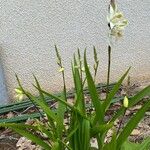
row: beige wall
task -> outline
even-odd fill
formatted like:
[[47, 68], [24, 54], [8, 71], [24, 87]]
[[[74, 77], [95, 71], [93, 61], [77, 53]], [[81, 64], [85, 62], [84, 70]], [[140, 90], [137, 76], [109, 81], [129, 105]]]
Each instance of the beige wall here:
[[[104, 82], [105, 80], [107, 60], [107, 26], [106, 17], [108, 0], [32, 0], [10, 0], [8, 1], [0, 0], [0, 44], [1, 48], [0, 52], [2, 60], [7, 87], [10, 97], [13, 98], [13, 89], [17, 86], [14, 73], [18, 74], [25, 86], [30, 88], [33, 81], [32, 74], [33, 72], [38, 77], [43, 87], [49, 90], [57, 91], [61, 89], [61, 81], [60, 76], [57, 70], [54, 47], [54, 44], [57, 44], [61, 50], [62, 55], [66, 68], [67, 79], [68, 87], [72, 87], [70, 71], [69, 65], [71, 60], [71, 57], [78, 47], [83, 51], [86, 46], [88, 49], [88, 57], [91, 58], [92, 52], [92, 45], [96, 45], [100, 59], [101, 70], [99, 72], [99, 76], [98, 81]], [[141, 81], [145, 79], [149, 79], [150, 73], [150, 0], [135, 0], [137, 1], [129, 0], [118, 0], [120, 9], [124, 12], [129, 21], [129, 25], [126, 29], [124, 38], [118, 42], [113, 50], [112, 80], [116, 80], [129, 66], [132, 66], [131, 76], [136, 78], [136, 80]]]

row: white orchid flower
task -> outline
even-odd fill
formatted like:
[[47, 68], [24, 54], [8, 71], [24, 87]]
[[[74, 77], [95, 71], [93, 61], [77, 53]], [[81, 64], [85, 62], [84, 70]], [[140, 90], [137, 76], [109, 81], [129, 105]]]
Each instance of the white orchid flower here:
[[122, 36], [123, 35], [123, 31], [126, 26], [127, 26], [128, 22], [124, 17], [123, 13], [119, 11], [118, 10], [117, 5], [115, 3], [111, 3], [109, 6], [109, 15], [107, 16], [107, 20], [109, 25], [110, 31], [110, 36], [113, 36], [117, 38]]

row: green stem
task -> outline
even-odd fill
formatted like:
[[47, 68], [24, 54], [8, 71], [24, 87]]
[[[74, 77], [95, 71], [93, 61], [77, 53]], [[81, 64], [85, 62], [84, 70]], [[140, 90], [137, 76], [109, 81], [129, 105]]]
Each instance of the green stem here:
[[107, 79], [107, 83], [106, 96], [107, 97], [109, 93], [109, 89], [110, 79], [110, 74], [111, 60], [111, 46], [109, 44], [108, 49], [108, 66]]
[[121, 126], [123, 122], [126, 112], [127, 109], [125, 109], [123, 116], [119, 124], [118, 131], [117, 129], [117, 134], [115, 135], [118, 135], [121, 128]]
[[98, 147], [98, 149], [102, 149], [101, 138], [100, 140], [100, 135], [98, 135], [96, 136]]
[[96, 83], [96, 77], [98, 69], [98, 64], [97, 62], [94, 74], [94, 83]]
[[64, 88], [64, 97], [67, 102], [67, 93], [66, 88], [65, 75], [63, 70], [62, 74], [64, 87], [63, 90]]

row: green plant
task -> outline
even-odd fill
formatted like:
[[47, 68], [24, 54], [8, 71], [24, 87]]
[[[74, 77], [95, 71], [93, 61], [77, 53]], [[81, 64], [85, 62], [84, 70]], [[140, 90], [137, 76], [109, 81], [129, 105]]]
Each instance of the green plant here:
[[[47, 116], [48, 121], [44, 124], [39, 121], [33, 126], [20, 123], [1, 123], [0, 126], [10, 128], [21, 135], [26, 137], [42, 147], [43, 149], [48, 150], [61, 150], [65, 149], [74, 150], [88, 150], [92, 149], [90, 142], [92, 138], [96, 139], [98, 144], [97, 145], [99, 150], [107, 150], [111, 149], [116, 150], [125, 150], [130, 147], [137, 150], [143, 148], [143, 150], [147, 150], [147, 148], [150, 144], [150, 138], [146, 139], [142, 144], [137, 144], [129, 142], [127, 139], [130, 134], [135, 127], [142, 118], [150, 106], [150, 101], [147, 101], [142, 107], [128, 122], [121, 131], [117, 133], [114, 124], [115, 120], [123, 114], [127, 108], [126, 107], [130, 108], [137, 103], [144, 97], [150, 93], [150, 86], [147, 87], [128, 100], [128, 104], [125, 108], [123, 104], [122, 106], [108, 122], [104, 118], [106, 113], [110, 106], [111, 101], [120, 87], [120, 86], [127, 75], [130, 69], [130, 67], [123, 76], [119, 80], [110, 92], [104, 101], [102, 101], [97, 92], [96, 87], [94, 82], [95, 78], [95, 72], [93, 78], [87, 62], [86, 55], [86, 50], [84, 56], [84, 63], [81, 59], [80, 53], [78, 50], [78, 57], [74, 56], [74, 59], [72, 63], [72, 72], [74, 81], [75, 91], [75, 98], [73, 104], [68, 103], [65, 95], [66, 91], [66, 87], [64, 78], [63, 77], [64, 85], [64, 91], [62, 97], [57, 97], [50, 93], [42, 89], [36, 77], [34, 76], [36, 84], [34, 86], [39, 92], [40, 97], [39, 99], [31, 94], [29, 91], [24, 89], [17, 76], [16, 75], [19, 86], [19, 88], [25, 96], [26, 96], [30, 99], [38, 110], [42, 110], [41, 114], [43, 118]], [[88, 112], [85, 106], [85, 100], [83, 91], [86, 81], [87, 83], [90, 94], [92, 106], [94, 107], [94, 111], [91, 113]], [[58, 102], [58, 107], [55, 112], [51, 110], [45, 100], [46, 96], [52, 98]], [[112, 129], [113, 133], [111, 141], [108, 143], [104, 142], [106, 135], [109, 129]], [[64, 121], [66, 118], [66, 113], [67, 113], [69, 125], [68, 126], [64, 125]], [[42, 137], [36, 135], [40, 132], [42, 135], [47, 137], [47, 140], [43, 141]], [[95, 59], [97, 57], [96, 49], [94, 50]], [[59, 54], [56, 46], [55, 48], [58, 55]], [[64, 74], [64, 69], [60, 71], [65, 75]], [[61, 61], [61, 57], [57, 55], [57, 56]], [[83, 70], [83, 65], [84, 67], [84, 73]], [[60, 67], [62, 68], [62, 64]]]
[[[19, 80], [18, 76], [16, 76], [19, 86], [19, 87], [16, 91], [18, 92], [18, 96], [22, 98], [24, 94], [34, 105], [41, 115], [43, 119], [47, 118], [44, 123], [38, 121], [33, 125], [28, 125], [21, 123], [1, 123], [0, 126], [3, 127], [7, 127], [24, 136], [31, 140], [38, 145], [40, 145], [43, 149], [48, 150], [90, 150], [94, 149], [103, 150], [131, 150], [147, 150], [150, 146], [150, 138], [145, 139], [141, 144], [132, 143], [128, 141], [128, 137], [139, 122], [143, 117], [145, 113], [150, 106], [150, 102], [149, 100], [143, 105], [141, 109], [137, 111], [135, 115], [125, 124], [122, 130], [118, 129], [114, 126], [114, 122], [124, 114], [127, 109], [135, 105], [142, 100], [143, 97], [149, 95], [150, 91], [150, 86], [147, 87], [128, 100], [126, 96], [122, 107], [118, 109], [111, 119], [106, 121], [105, 118], [107, 112], [110, 107], [111, 102], [119, 89], [122, 83], [128, 74], [130, 67], [123, 75], [118, 81], [110, 92], [107, 87], [107, 95], [103, 102], [96, 89], [95, 83], [97, 71], [99, 63], [97, 56], [96, 48], [94, 46], [94, 75], [92, 75], [87, 62], [86, 53], [85, 49], [83, 61], [81, 58], [81, 55], [79, 49], [77, 56], [75, 54], [72, 63], [72, 72], [74, 84], [75, 92], [75, 96], [74, 101], [71, 105], [68, 101], [66, 97], [66, 90], [65, 71], [61, 59], [59, 52], [56, 46], [55, 47], [58, 61], [57, 62], [60, 68], [60, 72], [62, 73], [63, 81], [63, 93], [61, 97], [58, 97], [44, 90], [40, 85], [36, 77], [34, 76], [35, 81], [36, 85], [32, 85], [39, 91], [39, 98], [35, 97], [32, 93], [24, 88]], [[111, 0], [110, 11], [110, 15], [108, 19], [110, 30], [110, 39], [113, 36], [117, 37], [121, 35], [123, 29], [127, 22], [123, 17], [117, 10], [114, 0]], [[94, 109], [93, 112], [89, 112], [86, 108], [86, 101], [83, 90], [86, 84], [87, 82], [88, 89], [90, 93], [90, 100], [91, 104]], [[47, 97], [52, 98], [58, 103], [58, 107], [55, 112], [51, 110], [46, 102]], [[111, 50], [111, 43], [108, 47], [109, 58], [108, 71], [107, 82], [107, 86], [109, 85], [110, 72]], [[111, 140], [109, 142], [105, 142], [106, 136], [109, 130], [113, 131]], [[91, 147], [91, 139], [95, 138], [97, 142], [97, 147]], [[64, 122], [67, 118], [68, 125], [65, 125]], [[47, 139], [43, 141], [43, 137], [47, 137]], [[41, 133], [39, 137], [39, 133]]]

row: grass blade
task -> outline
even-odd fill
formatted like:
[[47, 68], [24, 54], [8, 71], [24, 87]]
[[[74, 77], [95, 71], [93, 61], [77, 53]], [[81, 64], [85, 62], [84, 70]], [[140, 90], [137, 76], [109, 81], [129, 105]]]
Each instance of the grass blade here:
[[37, 144], [39, 145], [46, 150], [50, 150], [51, 148], [48, 144], [38, 137], [33, 134], [29, 131], [24, 128], [26, 127], [30, 127], [28, 126], [24, 126], [26, 125], [21, 126], [23, 125], [19, 126], [17, 123], [17, 125], [13, 124], [8, 124], [2, 123], [4, 124], [0, 124], [1, 127], [6, 127], [10, 128], [21, 135], [31, 140]]
[[82, 148], [80, 149], [85, 150], [89, 150], [90, 144], [90, 124], [89, 120], [83, 119], [82, 124], [81, 134], [82, 144]]
[[119, 89], [123, 81], [127, 75], [130, 69], [130, 67], [125, 73], [116, 84], [110, 92], [107, 97], [103, 104], [104, 113], [105, 112], [106, 112], [109, 107], [111, 103], [111, 101]]
[[54, 99], [59, 102], [60, 102], [68, 107], [73, 111], [77, 113], [83, 117], [86, 118], [86, 116], [75, 107], [68, 103], [62, 99], [58, 97], [43, 90], [42, 91], [43, 93], [49, 97], [53, 98]]
[[[44, 96], [41, 90], [41, 87], [35, 75], [33, 75], [34, 79], [35, 79], [36, 85], [38, 88], [39, 93], [40, 97], [41, 100], [46, 103]], [[34, 84], [33, 86], [35, 87]]]
[[96, 112], [96, 116], [94, 120], [94, 124], [96, 124], [98, 122], [101, 124], [103, 124], [104, 120], [104, 113], [102, 107], [102, 105], [100, 101], [99, 96], [96, 89], [92, 76], [89, 70], [89, 68], [87, 64], [86, 56], [86, 52], [85, 50], [84, 57], [84, 63], [85, 71], [87, 79], [88, 87], [90, 94], [92, 102]]
[[[45, 99], [44, 95], [42, 91], [42, 89], [39, 82], [36, 77], [37, 76], [33, 75], [36, 83], [36, 87], [33, 83], [33, 85], [39, 92], [40, 97], [40, 101], [41, 99], [42, 101], [45, 105], [49, 107]], [[49, 123], [50, 123], [54, 130], [55, 130], [55, 126], [53, 122], [53, 120], [50, 116], [49, 118], [49, 115], [47, 115]], [[37, 87], [39, 88], [36, 88]]]
[[85, 108], [84, 96], [83, 89], [82, 79], [81, 79], [78, 66], [75, 56], [74, 57], [74, 65], [72, 66], [72, 70], [74, 81], [76, 97], [75, 96], [76, 100], [75, 105], [78, 109], [79, 110], [81, 111], [84, 115], [86, 111]]
[[50, 109], [48, 105], [46, 105], [43, 101], [39, 100], [38, 100], [30, 93], [26, 91], [25, 90], [26, 96], [27, 94], [30, 98], [30, 100], [31, 100], [40, 106], [40, 107], [45, 113], [45, 114], [55, 121], [57, 121], [55, 113]]
[[133, 97], [129, 100], [129, 107], [131, 107], [137, 103], [144, 97], [150, 95], [150, 85], [148, 86], [141, 91], [139, 92]]
[[[129, 107], [127, 108], [129, 108], [136, 104], [143, 98], [146, 96], [148, 96], [150, 93], [150, 86], [148, 86], [142, 90], [136, 94], [136, 95], [131, 98], [129, 98]], [[117, 118], [123, 114], [125, 110], [126, 109], [122, 106], [112, 118], [110, 122], [114, 122]]]
[[117, 141], [117, 148], [119, 149], [121, 145], [125, 142], [127, 138], [131, 133], [132, 131], [137, 125], [140, 121], [144, 115], [146, 111], [147, 111], [150, 106], [150, 100], [148, 100], [148, 102], [143, 105], [143, 107], [139, 110], [138, 111], [129, 121], [122, 131], [119, 135]]
[[93, 127], [91, 130], [91, 137], [92, 137], [100, 133], [101, 134], [102, 134], [107, 131], [111, 128], [113, 127], [113, 123], [108, 123], [110, 124], [105, 124]]
[[[63, 104], [71, 109], [74, 109], [74, 107], [62, 99], [54, 95], [47, 92], [42, 89], [41, 92], [42, 90], [43, 94], [47, 95], [47, 96], [52, 98], [57, 101], [63, 103]], [[37, 87], [36, 87], [37, 89], [39, 88]]]
[[113, 150], [118, 150], [116, 149], [117, 145], [116, 140], [117, 135], [116, 137], [116, 132], [113, 132], [112, 138], [110, 142], [105, 144], [104, 148], [102, 149], [104, 150], [108, 150], [112, 149]]

